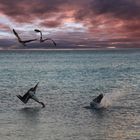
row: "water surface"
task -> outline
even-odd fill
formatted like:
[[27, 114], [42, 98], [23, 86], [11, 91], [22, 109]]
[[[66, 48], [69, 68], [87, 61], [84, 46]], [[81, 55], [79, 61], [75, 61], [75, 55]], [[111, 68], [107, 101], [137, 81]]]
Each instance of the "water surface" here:
[[[140, 80], [140, 50], [116, 50], [112, 51], [107, 51], [1, 51], [0, 54], [0, 127], [0, 135], [2, 140], [7, 140], [11, 139], [16, 140], [26, 140], [24, 139], [33, 140], [114, 140], [135, 140], [140, 138]], [[36, 93], [38, 98], [46, 104], [46, 108], [41, 109], [40, 105], [31, 100], [25, 105], [16, 98], [17, 93], [23, 95], [30, 87], [34, 86], [38, 81], [40, 83]], [[101, 92], [105, 95], [104, 99], [102, 103], [105, 109], [95, 110], [89, 110], [82, 107], [89, 105], [91, 100]]]

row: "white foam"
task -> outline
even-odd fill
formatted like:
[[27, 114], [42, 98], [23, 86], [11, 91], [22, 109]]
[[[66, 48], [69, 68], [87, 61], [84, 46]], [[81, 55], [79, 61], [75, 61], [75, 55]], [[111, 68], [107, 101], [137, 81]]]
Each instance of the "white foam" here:
[[120, 99], [120, 98], [129, 94], [132, 93], [132, 88], [129, 86], [124, 86], [120, 89], [114, 89], [112, 92], [108, 93], [105, 94], [101, 102], [101, 106], [102, 106], [106, 108], [110, 106], [114, 103], [116, 103], [114, 102]]

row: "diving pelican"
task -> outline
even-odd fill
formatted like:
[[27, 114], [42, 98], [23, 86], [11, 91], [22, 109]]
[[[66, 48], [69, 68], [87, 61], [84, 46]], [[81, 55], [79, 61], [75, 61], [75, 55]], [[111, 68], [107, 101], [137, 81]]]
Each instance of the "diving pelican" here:
[[43, 109], [45, 106], [45, 104], [44, 103], [39, 101], [37, 97], [35, 95], [36, 90], [39, 83], [38, 82], [35, 86], [35, 87], [30, 88], [27, 92], [28, 93], [25, 93], [22, 97], [21, 95], [17, 95], [17, 96], [22, 102], [26, 104], [30, 98], [31, 99], [32, 99], [42, 105]]
[[38, 29], [33, 30], [36, 32], [39, 32], [40, 34], [40, 43], [41, 43], [47, 40], [51, 40], [55, 46], [56, 46], [56, 45], [55, 41], [50, 38], [43, 39], [42, 34], [42, 32]]
[[97, 108], [101, 107], [100, 106], [101, 101], [103, 98], [103, 94], [98, 95], [95, 99], [92, 100], [94, 101], [90, 102], [90, 107]]
[[33, 42], [31, 41], [36, 41], [38, 39], [25, 40], [24, 41], [22, 40], [21, 39], [15, 30], [14, 28], [13, 31], [13, 32], [15, 36], [16, 36], [18, 40], [22, 45], [26, 46], [26, 43]]
[[99, 109], [104, 107], [101, 105], [101, 102], [103, 98], [103, 94], [101, 94], [99, 95], [95, 98], [91, 101], [93, 102], [90, 102], [90, 106], [86, 106], [83, 108], [90, 109]]

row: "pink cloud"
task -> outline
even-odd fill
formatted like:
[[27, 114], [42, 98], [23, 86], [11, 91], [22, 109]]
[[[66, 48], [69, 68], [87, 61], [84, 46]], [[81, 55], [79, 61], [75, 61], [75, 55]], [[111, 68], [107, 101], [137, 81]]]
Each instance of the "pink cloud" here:
[[[66, 43], [68, 41], [70, 45], [75, 43], [79, 44], [84, 43], [91, 46], [97, 46], [95, 45], [104, 46], [111, 45], [110, 41], [116, 40], [120, 40], [115, 42], [115, 45], [122, 46], [121, 43], [126, 45], [128, 42], [130, 47], [134, 42], [138, 43], [140, 38], [140, 0], [75, 0], [77, 1], [61, 0], [30, 0], [31, 1], [25, 0], [20, 1], [18, 0], [5, 0], [7, 1], [0, 0], [0, 12], [6, 16], [15, 23], [33, 24], [39, 20], [41, 22], [38, 22], [39, 26], [43, 28], [45, 27], [51, 29], [56, 28], [56, 35], [51, 36], [59, 40], [59, 42], [61, 38], [61, 44]], [[86, 34], [81, 36], [81, 32], [76, 30], [75, 27], [70, 36], [69, 35], [69, 29], [63, 28], [65, 23], [71, 23], [71, 22], [75, 23], [79, 23], [83, 25], [87, 30], [82, 34]], [[0, 24], [0, 28], [3, 29], [8, 30], [8, 27]], [[59, 31], [57, 31], [60, 27], [63, 31]], [[66, 42], [64, 40], [63, 38], [67, 39]], [[85, 42], [85, 38], [89, 38], [86, 40]], [[66, 36], [62, 34], [64, 33]]]

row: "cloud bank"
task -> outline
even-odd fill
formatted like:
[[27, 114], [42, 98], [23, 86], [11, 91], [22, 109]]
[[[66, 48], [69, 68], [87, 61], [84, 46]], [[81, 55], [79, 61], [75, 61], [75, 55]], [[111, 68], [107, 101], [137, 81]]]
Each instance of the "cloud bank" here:
[[[5, 0], [7, 1], [0, 0], [0, 15], [9, 21], [8, 23], [3, 20], [0, 21], [0, 33], [2, 37], [3, 41], [9, 45], [8, 40], [11, 39], [10, 42], [13, 42], [12, 47], [15, 43], [15, 39], [10, 29], [18, 27], [20, 31], [24, 33], [27, 29], [29, 34], [33, 35], [32, 29], [39, 28], [43, 30], [45, 36], [51, 37], [55, 39], [59, 47], [86, 47], [101, 48], [112, 47], [116, 47], [120, 48], [124, 47], [140, 47], [140, 0], [78, 0], [74, 1], [66, 0], [29, 0], [31, 1], [25, 0], [20, 1], [18, 0]], [[41, 44], [41, 48], [47, 48], [48, 44], [49, 43]], [[29, 45], [30, 46], [34, 45], [34, 47], [39, 48], [40, 44], [36, 43]], [[4, 33], [5, 31], [10, 37], [6, 40]], [[0, 44], [1, 47], [6, 46], [2, 41]], [[31, 27], [31, 29], [28, 28]]]

